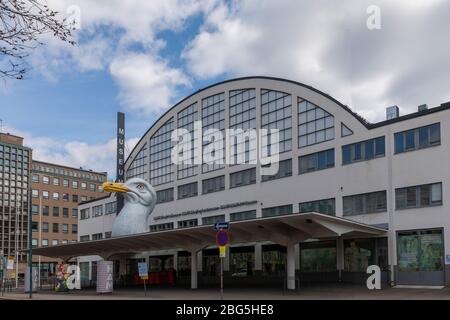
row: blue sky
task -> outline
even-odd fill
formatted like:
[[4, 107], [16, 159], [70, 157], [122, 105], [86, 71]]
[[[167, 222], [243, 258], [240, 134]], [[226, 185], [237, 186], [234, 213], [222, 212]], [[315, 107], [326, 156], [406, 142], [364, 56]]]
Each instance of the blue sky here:
[[[222, 80], [239, 76], [268, 75], [292, 79], [311, 85], [333, 96], [373, 122], [382, 120], [387, 106], [398, 105], [403, 114], [414, 111], [419, 104], [426, 103], [433, 107], [450, 100], [446, 84], [450, 83], [450, 47], [445, 31], [450, 29], [450, 3], [444, 0], [418, 0], [350, 1], [249, 0], [245, 1], [145, 0], [48, 0], [49, 4], [60, 12], [60, 16], [80, 21], [80, 28], [73, 33], [78, 46], [71, 47], [48, 36], [41, 39], [48, 44], [32, 52], [28, 60], [31, 69], [25, 80], [0, 82], [0, 114], [5, 131], [25, 136], [27, 144], [33, 148], [37, 159], [110, 172], [114, 171], [114, 141], [116, 111], [124, 111], [127, 117], [127, 136], [130, 148], [165, 110], [184, 97], [201, 88]], [[367, 26], [370, 5], [376, 5], [380, 10], [380, 28], [372, 31]]]

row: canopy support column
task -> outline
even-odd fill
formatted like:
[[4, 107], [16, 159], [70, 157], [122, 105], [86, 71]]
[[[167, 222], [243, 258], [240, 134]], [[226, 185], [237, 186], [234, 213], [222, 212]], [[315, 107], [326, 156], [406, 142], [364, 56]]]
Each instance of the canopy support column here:
[[287, 289], [290, 290], [295, 290], [296, 288], [295, 266], [295, 243], [291, 243], [287, 245]]
[[198, 261], [197, 256], [198, 251], [191, 251], [191, 289], [197, 289], [198, 287], [198, 280], [197, 261]]

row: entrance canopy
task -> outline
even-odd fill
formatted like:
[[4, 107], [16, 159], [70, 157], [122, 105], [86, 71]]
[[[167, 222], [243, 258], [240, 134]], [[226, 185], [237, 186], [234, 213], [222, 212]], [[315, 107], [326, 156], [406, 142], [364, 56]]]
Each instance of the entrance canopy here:
[[[261, 241], [270, 241], [287, 246], [309, 239], [324, 239], [342, 236], [373, 236], [386, 234], [387, 230], [338, 217], [313, 212], [263, 218], [241, 221], [231, 222], [229, 232], [231, 245], [236, 244]], [[215, 233], [212, 225], [155, 232], [151, 232], [126, 236], [47, 247], [33, 248], [33, 254], [38, 255], [66, 259], [81, 256], [98, 255], [106, 259], [112, 255], [124, 253], [136, 253], [155, 250], [182, 249], [192, 252], [197, 252], [207, 247], [215, 245]]]

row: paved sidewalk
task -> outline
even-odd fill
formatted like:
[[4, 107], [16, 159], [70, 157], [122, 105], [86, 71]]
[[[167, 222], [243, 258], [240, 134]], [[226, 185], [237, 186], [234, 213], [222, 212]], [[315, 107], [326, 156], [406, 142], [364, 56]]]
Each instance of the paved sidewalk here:
[[[328, 300], [332, 299], [347, 300], [357, 299], [364, 300], [450, 300], [450, 288], [438, 289], [430, 289], [390, 288], [374, 291], [369, 291], [366, 287], [343, 285], [334, 285], [330, 286], [315, 286], [303, 287], [297, 291], [283, 293], [281, 289], [267, 288], [225, 288], [224, 293], [224, 299], [233, 300], [281, 300], [285, 299], [294, 300]], [[143, 289], [116, 289], [113, 294], [98, 295], [93, 289], [77, 291], [66, 293], [56, 293], [48, 290], [38, 292], [33, 294], [33, 300], [216, 300], [220, 299], [219, 290], [212, 288], [193, 290], [182, 288], [175, 288], [162, 287], [158, 288], [150, 288], [145, 297]], [[18, 291], [11, 293], [6, 293], [1, 299], [28, 300], [28, 294]]]

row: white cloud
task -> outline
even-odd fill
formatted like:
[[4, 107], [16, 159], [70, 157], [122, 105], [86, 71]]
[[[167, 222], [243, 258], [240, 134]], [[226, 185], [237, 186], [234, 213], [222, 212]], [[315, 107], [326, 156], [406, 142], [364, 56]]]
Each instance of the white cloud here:
[[162, 110], [167, 108], [172, 102], [173, 98], [177, 96], [177, 86], [185, 86], [190, 84], [189, 80], [182, 70], [169, 67], [165, 61], [146, 54], [128, 54], [114, 59], [110, 66], [110, 73], [119, 85], [120, 89], [119, 97], [121, 102], [132, 110], [147, 113], [152, 112], [157, 113]]
[[159, 53], [166, 45], [165, 41], [158, 36], [158, 32], [165, 30], [182, 30], [187, 19], [197, 13], [208, 11], [216, 1], [178, 0], [126, 0], [101, 0], [97, 1], [83, 0], [48, 0], [50, 6], [59, 13], [59, 18], [71, 17], [72, 13], [68, 8], [78, 8], [80, 28], [72, 33], [78, 45], [70, 46], [49, 35], [45, 39], [46, 46], [39, 48], [31, 58], [33, 68], [37, 70], [49, 81], [56, 82], [64, 72], [109, 71], [119, 87], [119, 102], [130, 110], [147, 113], [158, 112], [169, 107], [176, 97], [176, 87], [180, 85], [188, 85], [189, 81], [183, 71], [170, 66], [169, 62], [162, 58]]
[[[413, 5], [411, 1], [373, 0], [353, 1], [347, 0], [336, 2], [322, 0], [312, 1], [292, 1], [248, 0], [244, 1], [231, 1], [231, 5], [223, 4], [217, 7], [207, 16], [201, 31], [184, 50], [183, 56], [191, 73], [197, 77], [204, 79], [224, 75], [228, 77], [252, 75], [269, 75], [292, 79], [311, 85], [333, 96], [374, 122], [382, 119], [386, 107], [397, 103], [404, 111], [413, 112], [418, 104], [426, 103], [435, 106], [450, 99], [450, 94], [443, 87], [443, 83], [450, 83], [450, 59], [450, 45], [445, 31], [450, 29], [450, 21], [445, 13], [450, 9], [450, 3], [442, 0], [422, 1]], [[378, 5], [381, 10], [381, 30], [368, 30], [366, 26], [368, 15], [366, 10], [369, 5]]]
[[[115, 166], [116, 162], [115, 158], [116, 154], [116, 139], [111, 139], [102, 143], [95, 144], [79, 141], [71, 141], [65, 142], [57, 140], [53, 138], [41, 136], [34, 136], [30, 133], [6, 127], [3, 131], [23, 137], [25, 145], [33, 149], [33, 160], [41, 161], [78, 168], [82, 167], [87, 170], [91, 169], [100, 172], [108, 172], [108, 179], [115, 179], [116, 170]], [[126, 140], [126, 157], [130, 153], [140, 138], [131, 138]]]

